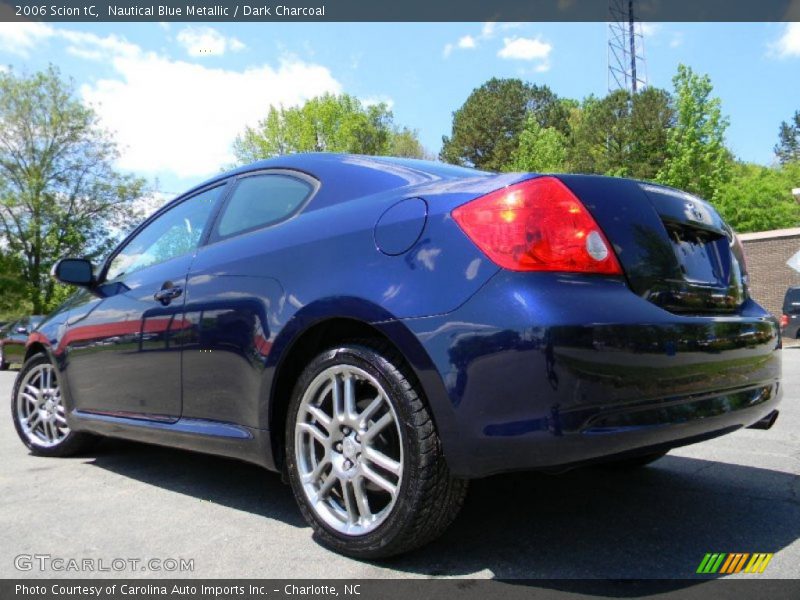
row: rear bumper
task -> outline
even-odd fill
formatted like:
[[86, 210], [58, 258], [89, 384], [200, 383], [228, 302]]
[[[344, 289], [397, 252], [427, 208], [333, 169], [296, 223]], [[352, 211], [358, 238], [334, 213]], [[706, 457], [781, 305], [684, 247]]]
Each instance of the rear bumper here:
[[438, 378], [422, 376], [451, 470], [461, 477], [479, 477], [502, 471], [567, 467], [612, 456], [654, 451], [704, 440], [753, 424], [775, 409], [780, 399], [780, 340], [777, 322], [757, 304], [749, 300], [737, 316], [701, 317], [674, 315], [636, 296], [622, 281], [610, 278], [500, 272], [461, 308], [448, 315], [405, 321], [432, 359]]

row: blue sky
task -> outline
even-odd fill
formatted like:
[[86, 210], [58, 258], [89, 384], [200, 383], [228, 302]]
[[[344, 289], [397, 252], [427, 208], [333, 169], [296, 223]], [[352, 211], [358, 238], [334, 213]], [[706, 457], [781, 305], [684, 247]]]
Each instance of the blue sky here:
[[[28, 70], [41, 69], [51, 62], [76, 81], [80, 95], [96, 107], [105, 125], [116, 132], [121, 149], [120, 167], [159, 181], [160, 189], [171, 196], [215, 173], [231, 160], [230, 143], [239, 131], [265, 114], [269, 104], [293, 105], [325, 91], [352, 93], [367, 102], [386, 101], [391, 105], [396, 122], [418, 130], [423, 143], [431, 152], [439, 152], [442, 136], [450, 133], [451, 115], [475, 87], [492, 77], [515, 77], [550, 86], [560, 96], [579, 98], [607, 92], [607, 24], [599, 23], [314, 24], [310, 23], [126, 24], [0, 24], [0, 64]], [[800, 108], [800, 24], [751, 23], [745, 24], [644, 24], [648, 83], [667, 89], [680, 62], [710, 76], [730, 121], [728, 144], [740, 158], [770, 165], [779, 124]]]

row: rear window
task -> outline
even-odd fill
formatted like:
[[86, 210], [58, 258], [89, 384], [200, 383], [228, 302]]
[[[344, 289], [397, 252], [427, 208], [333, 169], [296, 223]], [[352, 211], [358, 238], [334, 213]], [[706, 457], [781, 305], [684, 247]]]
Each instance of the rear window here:
[[223, 238], [278, 222], [287, 218], [293, 214], [313, 191], [313, 186], [308, 182], [288, 175], [270, 174], [245, 177], [239, 181], [225, 207], [217, 228], [217, 237]]
[[784, 308], [793, 307], [800, 308], [800, 288], [792, 288], [787, 290], [784, 301]]

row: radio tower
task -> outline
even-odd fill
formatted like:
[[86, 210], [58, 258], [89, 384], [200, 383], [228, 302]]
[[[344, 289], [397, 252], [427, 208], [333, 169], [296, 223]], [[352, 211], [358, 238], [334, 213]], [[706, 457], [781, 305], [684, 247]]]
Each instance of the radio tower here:
[[608, 51], [608, 92], [622, 89], [634, 94], [647, 87], [646, 63], [644, 57], [644, 47], [641, 23], [636, 21], [634, 10], [635, 0], [609, 0]]

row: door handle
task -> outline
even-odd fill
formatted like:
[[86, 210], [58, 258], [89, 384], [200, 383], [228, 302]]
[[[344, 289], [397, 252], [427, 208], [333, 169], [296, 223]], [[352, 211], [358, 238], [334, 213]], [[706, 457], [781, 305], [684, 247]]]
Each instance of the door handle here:
[[172, 300], [178, 297], [182, 294], [182, 288], [173, 284], [172, 282], [168, 281], [163, 284], [162, 289], [154, 293], [154, 299], [158, 301], [163, 305], [166, 306], [170, 304]]

